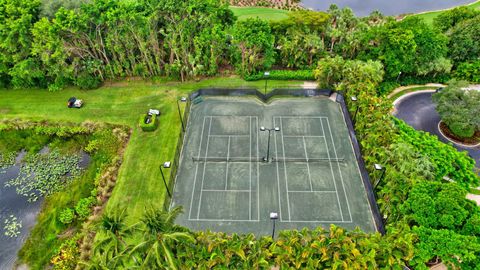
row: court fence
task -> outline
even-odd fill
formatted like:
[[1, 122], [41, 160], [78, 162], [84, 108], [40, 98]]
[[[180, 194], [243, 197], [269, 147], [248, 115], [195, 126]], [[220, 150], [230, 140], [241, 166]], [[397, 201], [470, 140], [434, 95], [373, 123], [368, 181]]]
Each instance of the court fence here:
[[[179, 136], [177, 140], [177, 144], [176, 149], [174, 153], [174, 157], [171, 163], [170, 173], [167, 184], [168, 193], [173, 195], [174, 187], [177, 173], [180, 163], [181, 155], [183, 147], [184, 140], [186, 133], [187, 129], [187, 125], [190, 113], [191, 105], [191, 99], [187, 99], [185, 108], [182, 115], [181, 113], [178, 101], [177, 102], [179, 117], [182, 117], [181, 122], [182, 120], [182, 126]], [[170, 203], [172, 198], [165, 196], [165, 200], [163, 204], [165, 210], [169, 210]]]
[[[168, 184], [169, 191], [173, 191], [176, 180], [177, 172], [180, 160], [186, 131], [192, 102], [196, 102], [202, 96], [255, 96], [264, 102], [268, 102], [272, 98], [280, 96], [305, 97], [325, 96], [329, 97], [333, 94], [333, 90], [327, 89], [283, 88], [274, 89], [268, 93], [265, 94], [254, 88], [237, 88], [233, 89], [225, 88], [203, 88], [195, 91], [189, 94], [187, 105], [183, 114], [183, 122], [185, 125], [185, 132], [182, 128], [179, 136], [177, 146], [172, 164], [170, 176]], [[355, 154], [361, 173], [364, 184], [366, 188], [367, 197], [372, 210], [375, 223], [377, 229], [380, 233], [385, 234], [385, 230], [382, 217], [380, 211], [376, 202], [375, 195], [366, 166], [361, 153], [361, 147], [356, 137], [352, 120], [346, 105], [346, 101], [342, 92], [337, 92], [336, 102], [340, 104], [349, 131], [349, 135], [353, 145]], [[166, 200], [164, 206], [167, 210], [172, 200], [166, 196]], [[201, 157], [193, 158], [193, 162], [203, 162]], [[330, 160], [327, 162], [342, 162], [343, 158], [338, 160]], [[310, 160], [313, 162], [323, 162], [326, 160]], [[220, 163], [225, 160], [219, 160]]]

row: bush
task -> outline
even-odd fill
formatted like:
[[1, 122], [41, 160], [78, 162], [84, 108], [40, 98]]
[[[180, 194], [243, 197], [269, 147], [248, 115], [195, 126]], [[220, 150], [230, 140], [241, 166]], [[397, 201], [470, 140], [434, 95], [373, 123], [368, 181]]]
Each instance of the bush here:
[[[313, 75], [313, 70], [272, 70], [274, 71], [270, 71], [270, 75], [269, 75], [268, 79], [275, 80], [315, 80], [314, 73]], [[259, 73], [250, 75], [245, 75], [244, 78], [247, 81], [255, 81], [265, 79], [264, 74], [263, 72]]]
[[90, 216], [91, 212], [91, 208], [94, 204], [95, 202], [95, 198], [91, 197], [86, 198], [80, 199], [75, 207], [75, 212], [76, 212], [79, 219], [80, 220], [84, 220]]
[[475, 134], [475, 130], [474, 127], [467, 125], [463, 125], [460, 123], [453, 123], [448, 126], [450, 130], [454, 134], [458, 137], [461, 138], [471, 138]]
[[82, 89], [88, 90], [89, 89], [95, 89], [99, 87], [101, 83], [100, 79], [90, 74], [86, 73], [81, 73], [83, 74], [79, 74], [75, 81], [75, 84]]
[[158, 122], [157, 117], [156, 115], [152, 115], [151, 122], [147, 124], [145, 122], [148, 116], [150, 115], [142, 115], [139, 120], [139, 125], [143, 131], [148, 132], [155, 131], [158, 126]]
[[383, 81], [379, 86], [377, 90], [377, 93], [380, 95], [386, 95], [390, 94], [393, 90], [401, 86], [400, 84], [394, 81]]
[[69, 208], [65, 208], [60, 214], [59, 219], [61, 223], [65, 224], [69, 224], [73, 222], [75, 218], [75, 214], [73, 209]]
[[459, 65], [454, 73], [454, 76], [459, 79], [466, 80], [470, 82], [480, 83], [480, 61], [476, 61], [470, 63], [468, 62], [462, 63]]

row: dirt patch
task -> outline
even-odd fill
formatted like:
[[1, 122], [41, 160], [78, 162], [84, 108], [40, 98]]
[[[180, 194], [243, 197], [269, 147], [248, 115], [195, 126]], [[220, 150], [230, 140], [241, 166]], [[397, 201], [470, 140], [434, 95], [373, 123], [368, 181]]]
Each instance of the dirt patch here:
[[480, 131], [476, 131], [473, 137], [469, 138], [462, 138], [458, 137], [454, 134], [453, 133], [444, 122], [441, 122], [439, 126], [442, 133], [446, 137], [454, 142], [468, 146], [475, 146], [479, 144], [480, 142]]

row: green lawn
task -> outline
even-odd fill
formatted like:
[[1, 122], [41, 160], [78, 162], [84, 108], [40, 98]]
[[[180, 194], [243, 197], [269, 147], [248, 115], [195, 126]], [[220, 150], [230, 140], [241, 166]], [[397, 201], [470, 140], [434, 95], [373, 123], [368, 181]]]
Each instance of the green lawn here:
[[253, 7], [230, 7], [230, 8], [237, 17], [241, 20], [258, 17], [258, 18], [272, 21], [285, 19], [289, 16], [287, 15], [288, 11], [287, 10], [283, 10], [271, 8]]
[[[121, 82], [95, 90], [85, 91], [74, 88], [70, 88], [57, 92], [49, 92], [45, 90], [32, 89], [28, 90], [0, 90], [0, 114], [6, 118], [25, 118], [59, 120], [76, 122], [91, 121], [115, 123], [129, 126], [133, 128], [133, 134], [127, 148], [116, 186], [107, 207], [128, 206], [130, 222], [136, 222], [143, 212], [145, 207], [152, 204], [161, 205], [164, 201], [165, 191], [160, 176], [159, 167], [164, 161], [173, 159], [175, 149], [180, 130], [180, 122], [176, 107], [176, 98], [200, 88], [211, 87], [256, 87], [263, 90], [264, 81], [250, 82], [235, 78], [217, 78], [194, 82], [183, 83], [173, 82], [158, 83], [142, 82]], [[137, 125], [139, 115], [146, 112], [148, 108], [158, 108], [162, 111], [159, 128], [154, 133], [143, 133]], [[81, 109], [67, 109], [66, 100], [72, 96], [83, 99], [85, 103], [85, 107]], [[277, 87], [298, 87], [302, 82], [268, 80], [269, 89]]]
[[[428, 24], [432, 24], [435, 17], [436, 17], [444, 11], [441, 10], [439, 11], [434, 11], [413, 15], [411, 15], [416, 17], [423, 18]], [[477, 1], [477, 2], [467, 5], [469, 7], [477, 9], [480, 9], [480, 1]]]

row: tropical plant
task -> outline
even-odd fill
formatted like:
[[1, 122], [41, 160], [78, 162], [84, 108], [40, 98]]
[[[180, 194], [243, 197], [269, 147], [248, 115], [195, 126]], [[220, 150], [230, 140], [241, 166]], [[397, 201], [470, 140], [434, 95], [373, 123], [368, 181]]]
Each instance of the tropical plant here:
[[59, 215], [59, 221], [64, 224], [69, 224], [73, 222], [75, 218], [75, 211], [71, 208], [67, 208], [63, 210], [62, 210]]
[[478, 117], [480, 114], [480, 92], [476, 91], [467, 91], [462, 88], [468, 85], [464, 82], [452, 81], [448, 86], [437, 93], [433, 95], [433, 99], [437, 106], [436, 109], [440, 115], [443, 121], [450, 129], [453, 133], [459, 137], [464, 138], [472, 137], [476, 131], [480, 130], [480, 118]]
[[169, 211], [165, 211], [157, 208], [151, 207], [146, 210], [142, 219], [143, 229], [143, 239], [136, 245], [131, 248], [129, 253], [141, 267], [158, 268], [167, 267], [173, 269], [177, 269], [178, 264], [173, 253], [176, 244], [189, 242], [194, 243], [195, 239], [187, 229], [175, 224], [174, 222], [177, 216], [183, 211], [181, 207], [175, 207]]

